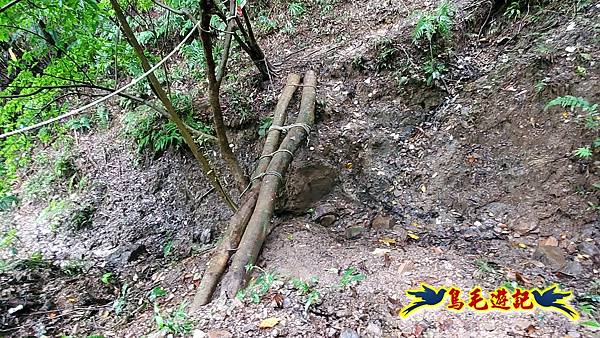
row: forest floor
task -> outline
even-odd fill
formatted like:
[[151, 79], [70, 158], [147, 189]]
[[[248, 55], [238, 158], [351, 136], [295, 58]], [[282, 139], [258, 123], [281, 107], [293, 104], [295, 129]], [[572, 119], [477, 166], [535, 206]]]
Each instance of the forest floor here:
[[[421, 281], [437, 287], [458, 286], [465, 292], [478, 285], [486, 292], [502, 286], [529, 288], [557, 283], [574, 293], [578, 311], [586, 295], [600, 295], [600, 223], [598, 216], [599, 193], [592, 185], [600, 181], [598, 153], [587, 159], [576, 158], [572, 152], [595, 138], [572, 113], [543, 107], [556, 96], [569, 94], [600, 103], [600, 5], [550, 1], [541, 13], [523, 13], [515, 20], [505, 17], [504, 9], [487, 2], [452, 0], [457, 12], [452, 37], [443, 56], [448, 72], [432, 86], [426, 84], [417, 66], [424, 63], [426, 52], [412, 43], [413, 13], [434, 8], [437, 2], [345, 1], [326, 9], [314, 2], [300, 18], [291, 17], [286, 7], [274, 7], [270, 15], [293, 22], [293, 33], [282, 30], [262, 35], [260, 43], [280, 73], [271, 84], [257, 83], [244, 58], [234, 58], [235, 75], [229, 77], [227, 111], [231, 117], [240, 96], [251, 100], [241, 119], [228, 119], [236, 155], [250, 172], [263, 144], [257, 133], [258, 123], [272, 112], [287, 73], [314, 69], [318, 76], [318, 117], [310, 142], [294, 159], [271, 232], [257, 264], [256, 276], [276, 278], [259, 302], [218, 299], [187, 317], [177, 310], [190, 303], [214, 245], [231, 213], [213, 192], [187, 150], [170, 150], [155, 156], [138, 156], [130, 140], [121, 136], [123, 113], [113, 107], [110, 128], [75, 135], [73, 165], [87, 183], [83, 189], [64, 186], [41, 197], [27, 199], [0, 220], [0, 226], [17, 228], [17, 254], [28, 258], [24, 264], [1, 274], [0, 333], [9, 336], [52, 336], [159, 337], [167, 334], [156, 331], [157, 312], [169, 323], [195, 337], [558, 337], [600, 337], [600, 330], [570, 320], [558, 312], [488, 312], [425, 310], [404, 319], [397, 312], [411, 301], [404, 291], [418, 288]], [[306, 292], [318, 291], [318, 300], [306, 308], [308, 296], [292, 285], [294, 277], [307, 281]], [[272, 328], [259, 328], [260, 322], [273, 317], [279, 320]], [[47, 156], [59, 156], [61, 149], [40, 149]], [[593, 315], [583, 314], [580, 321], [594, 320]], [[30, 259], [33, 252], [41, 252], [40, 260]], [[23, 176], [34, 177], [34, 169]]]

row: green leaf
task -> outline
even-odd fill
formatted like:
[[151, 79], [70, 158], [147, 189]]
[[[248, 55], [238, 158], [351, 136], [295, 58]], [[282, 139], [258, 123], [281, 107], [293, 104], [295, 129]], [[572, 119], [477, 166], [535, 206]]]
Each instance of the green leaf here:
[[113, 274], [112, 272], [106, 272], [108, 273], [104, 273], [101, 278], [101, 282], [105, 284], [109, 284], [111, 278]]
[[169, 239], [163, 248], [163, 256], [166, 257], [171, 253], [173, 245], [173, 243], [172, 239]]
[[600, 328], [600, 323], [594, 320], [588, 320], [580, 323], [581, 326], [589, 327], [594, 328]]
[[592, 156], [593, 154], [590, 148], [588, 147], [580, 147], [582, 148], [578, 148], [575, 152], [575, 155], [580, 157], [583, 158], [587, 158]]
[[162, 287], [158, 286], [156, 287], [155, 287], [151, 290], [149, 295], [148, 298], [153, 301], [160, 297], [164, 297], [167, 293]]

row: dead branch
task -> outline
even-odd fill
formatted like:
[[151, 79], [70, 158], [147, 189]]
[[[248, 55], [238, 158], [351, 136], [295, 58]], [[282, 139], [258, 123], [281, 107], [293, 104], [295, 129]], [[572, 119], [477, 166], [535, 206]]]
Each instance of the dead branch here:
[[236, 249], [241, 238], [252, 215], [258, 196], [258, 192], [259, 188], [257, 187], [248, 194], [246, 200], [230, 220], [226, 232], [207, 265], [200, 284], [196, 292], [191, 308], [193, 311], [209, 302], [216, 287], [221, 277], [227, 266], [230, 256]]
[[[296, 74], [290, 74], [287, 79], [286, 85], [283, 90], [274, 112], [274, 116], [272, 122], [272, 127], [279, 127], [284, 125], [288, 116], [285, 112], [300, 82], [300, 75]], [[275, 128], [270, 128], [265, 141], [262, 153], [252, 177], [253, 178], [252, 187], [260, 185], [260, 180], [256, 179], [265, 173], [271, 161], [272, 156], [271, 154], [277, 150], [279, 143], [279, 139], [281, 131]]]

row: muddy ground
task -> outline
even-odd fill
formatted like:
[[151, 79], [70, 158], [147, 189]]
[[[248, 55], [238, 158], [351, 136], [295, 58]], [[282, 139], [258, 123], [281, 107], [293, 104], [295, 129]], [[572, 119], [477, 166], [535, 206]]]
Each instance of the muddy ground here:
[[[572, 153], [598, 136], [579, 124], [574, 113], [543, 109], [547, 102], [559, 95], [582, 96], [595, 103], [600, 102], [600, 51], [600, 5], [547, 1], [543, 12], [527, 13], [515, 20], [507, 19], [501, 6], [469, 1], [452, 1], [458, 12], [449, 52], [442, 55], [449, 72], [429, 87], [416, 68], [424, 60], [424, 51], [410, 43], [415, 11], [434, 8], [438, 3], [373, 1], [341, 2], [326, 11], [318, 2], [309, 4], [302, 20], [295, 20], [294, 32], [279, 31], [262, 35], [261, 44], [280, 73], [270, 85], [257, 83], [253, 69], [247, 69], [244, 58], [233, 58], [241, 76], [229, 86], [251, 98], [247, 117], [228, 119], [236, 155], [250, 172], [261, 146], [257, 124], [271, 113], [288, 72], [314, 69], [319, 77], [317, 122], [309, 143], [294, 160], [271, 233], [257, 265], [278, 278], [259, 303], [218, 300], [189, 316], [195, 337], [267, 336], [347, 337], [585, 337], [598, 335], [598, 330], [572, 322], [559, 313], [480, 314], [424, 311], [404, 320], [397, 313], [409, 301], [404, 291], [422, 282], [471, 288], [477, 284], [488, 291], [508, 282], [530, 287], [558, 283], [577, 295], [598, 294], [600, 251], [598, 211], [589, 207], [598, 204], [599, 155], [581, 160]], [[2, 226], [18, 228], [18, 253], [23, 258], [41, 250], [44, 260], [38, 264], [22, 265], [2, 274], [0, 332], [7, 336], [85, 336], [93, 334], [120, 337], [158, 336], [148, 293], [158, 285], [168, 292], [157, 301], [162, 314], [173, 313], [182, 302], [190, 302], [212, 249], [231, 213], [211, 190], [188, 150], [169, 150], [155, 156], [137, 154], [130, 140], [120, 134], [123, 112], [114, 107], [110, 128], [76, 135], [74, 166], [89, 182], [84, 189], [57, 188], [42, 199], [25, 199], [17, 209], [2, 215]], [[291, 279], [318, 277], [319, 300], [305, 311], [306, 297], [290, 286]], [[41, 214], [52, 198], [69, 201], [69, 214], [58, 218], [59, 228]], [[340, 288], [343, 272], [352, 266], [366, 279]], [[274, 4], [269, 13], [280, 20], [291, 19], [285, 6]], [[274, 328], [260, 329], [257, 324], [272, 316], [280, 320]], [[392, 57], [382, 57], [382, 48], [390, 48]], [[86, 221], [73, 222], [73, 215], [81, 215]], [[220, 163], [209, 146], [206, 153]], [[237, 195], [231, 177], [227, 186]], [[106, 273], [113, 273], [106, 283], [101, 280]], [[231, 113], [236, 102], [230, 101], [227, 109]]]

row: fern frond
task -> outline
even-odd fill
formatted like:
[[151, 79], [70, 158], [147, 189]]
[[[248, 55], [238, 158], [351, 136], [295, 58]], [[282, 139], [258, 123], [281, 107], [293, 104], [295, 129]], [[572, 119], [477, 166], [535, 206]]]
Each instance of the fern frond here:
[[[586, 111], [591, 112], [595, 111], [594, 107], [588, 101], [581, 97], [577, 97], [569, 95], [565, 96], [561, 96], [557, 97], [546, 104], [545, 109], [555, 106], [560, 106], [564, 108], [568, 107], [572, 109], [577, 108], [581, 108]], [[597, 105], [595, 107], [597, 110]]]

